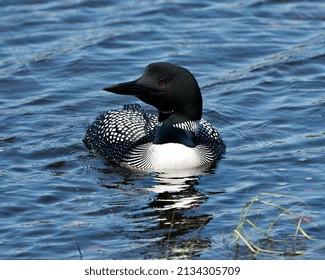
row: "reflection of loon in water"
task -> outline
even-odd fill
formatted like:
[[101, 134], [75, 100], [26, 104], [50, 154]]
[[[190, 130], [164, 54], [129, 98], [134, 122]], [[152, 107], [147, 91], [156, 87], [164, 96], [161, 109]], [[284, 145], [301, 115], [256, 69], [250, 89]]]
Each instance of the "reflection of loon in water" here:
[[99, 116], [89, 128], [83, 141], [87, 147], [99, 153], [111, 161], [137, 169], [148, 171], [159, 171], [192, 168], [211, 164], [221, 157], [225, 150], [225, 146], [216, 129], [209, 123], [202, 118], [202, 98], [200, 89], [193, 75], [187, 69], [167, 63], [160, 62], [151, 64], [146, 67], [145, 72], [140, 78], [134, 81], [118, 84], [104, 89], [117, 94], [133, 95], [158, 109], [158, 117], [145, 112], [139, 105], [126, 105], [123, 110], [106, 112]]
[[199, 175], [203, 175], [203, 170], [199, 169], [195, 170], [191, 169], [192, 170], [179, 170], [156, 174], [155, 178], [156, 184], [146, 189], [153, 193], [157, 194], [156, 198], [149, 206], [157, 209], [157, 208], [166, 210], [169, 209], [183, 209], [195, 207], [199, 205], [207, 199], [200, 193], [196, 190], [195, 186], [198, 185], [198, 181]]
[[[215, 171], [209, 168], [194, 171], [182, 170], [151, 174], [130, 170], [126, 168], [116, 168], [107, 163], [107, 169], [102, 170], [106, 173], [120, 176], [120, 180], [116, 181], [112, 185], [112, 177], [108, 176], [102, 176], [100, 180], [100, 185], [109, 189], [116, 188], [123, 192], [125, 191], [130, 200], [122, 198], [121, 202], [125, 207], [130, 208], [125, 216], [128, 221], [128, 237], [132, 238], [138, 246], [130, 247], [129, 253], [156, 259], [181, 259], [189, 259], [200, 256], [201, 253], [213, 245], [210, 238], [200, 233], [213, 219], [213, 214], [214, 210], [210, 207], [206, 210], [204, 205], [208, 198], [208, 194], [198, 188], [200, 178]], [[148, 244], [144, 247], [140, 240], [147, 240]], [[213, 191], [214, 195], [222, 194], [224, 191]], [[144, 199], [134, 199], [134, 196], [139, 197], [144, 196]], [[107, 186], [104, 185], [106, 180]]]
[[[163, 258], [172, 259], [190, 259], [194, 257], [198, 257], [205, 250], [212, 246], [212, 242], [210, 238], [201, 235], [201, 231], [213, 220], [213, 216], [210, 211], [206, 211], [203, 205], [207, 201], [208, 197], [205, 193], [200, 191], [197, 187], [200, 177], [212, 170], [198, 170], [194, 173], [178, 172], [155, 174], [155, 180], [156, 184], [146, 189], [157, 194], [154, 200], [149, 203], [148, 208], [158, 214], [156, 219], [158, 225], [153, 232], [157, 232], [157, 228], [162, 229], [165, 235], [155, 246], [161, 246], [166, 248], [159, 251], [165, 251]], [[217, 195], [225, 192], [221, 190], [213, 193]]]

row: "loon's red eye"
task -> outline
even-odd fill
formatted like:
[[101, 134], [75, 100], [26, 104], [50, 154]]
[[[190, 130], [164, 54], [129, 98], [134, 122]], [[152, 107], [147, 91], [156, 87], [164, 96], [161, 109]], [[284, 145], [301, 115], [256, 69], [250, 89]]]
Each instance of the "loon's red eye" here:
[[161, 87], [165, 87], [167, 85], [167, 81], [165, 79], [161, 79], [157, 81], [157, 84]]

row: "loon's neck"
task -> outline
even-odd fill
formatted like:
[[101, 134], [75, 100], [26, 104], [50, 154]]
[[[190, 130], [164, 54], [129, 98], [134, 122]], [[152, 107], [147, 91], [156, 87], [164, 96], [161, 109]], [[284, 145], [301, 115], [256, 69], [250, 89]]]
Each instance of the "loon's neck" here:
[[182, 144], [188, 147], [195, 147], [194, 138], [196, 134], [199, 123], [199, 121], [193, 120], [189, 120], [185, 118], [181, 115], [174, 114], [166, 119], [159, 128], [154, 139], [153, 143], [156, 144], [177, 143]]
[[153, 144], [158, 144], [177, 143], [182, 144], [189, 147], [195, 147], [194, 140], [195, 135], [193, 132], [183, 129], [170, 125], [162, 124], [158, 129], [154, 139]]

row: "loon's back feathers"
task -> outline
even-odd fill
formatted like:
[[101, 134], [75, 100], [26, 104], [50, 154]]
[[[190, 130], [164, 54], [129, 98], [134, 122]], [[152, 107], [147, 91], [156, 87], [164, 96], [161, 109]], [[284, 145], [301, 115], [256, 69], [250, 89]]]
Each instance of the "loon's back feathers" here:
[[225, 145], [216, 129], [209, 123], [201, 118], [202, 112], [202, 98], [200, 90], [194, 76], [186, 69], [167, 63], [154, 63], [147, 66], [144, 74], [137, 80], [108, 87], [103, 90], [119, 94], [133, 95], [158, 109], [158, 117], [143, 110], [140, 105], [136, 104], [125, 105], [123, 109], [102, 113], [88, 129], [84, 141], [85, 145], [108, 159], [120, 164], [129, 166], [133, 168], [150, 171], [159, 171], [169, 169], [176, 169], [193, 168], [212, 163], [221, 157], [225, 150]]

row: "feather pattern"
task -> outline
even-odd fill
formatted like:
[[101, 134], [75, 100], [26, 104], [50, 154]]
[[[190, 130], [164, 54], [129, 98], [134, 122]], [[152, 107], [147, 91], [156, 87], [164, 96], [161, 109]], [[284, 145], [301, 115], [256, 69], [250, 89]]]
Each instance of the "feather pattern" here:
[[[225, 150], [225, 146], [218, 132], [210, 123], [203, 119], [199, 121], [188, 121], [181, 123], [174, 124], [175, 127], [195, 132], [195, 148], [189, 148], [179, 144], [170, 145], [174, 143], [158, 145], [152, 143], [156, 133], [160, 125], [156, 116], [146, 112], [137, 104], [130, 104], [125, 106], [122, 110], [111, 111], [102, 113], [88, 129], [85, 137], [83, 140], [86, 146], [108, 159], [118, 163], [127, 165], [137, 169], [149, 171], [154, 171], [166, 168], [183, 168], [186, 166], [197, 166], [211, 163], [222, 156]], [[188, 152], [190, 158], [183, 154]], [[180, 151], [179, 155], [174, 152]], [[164, 163], [159, 162], [160, 158]]]

